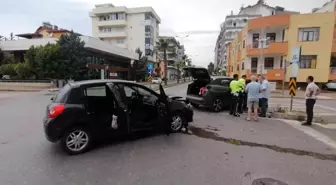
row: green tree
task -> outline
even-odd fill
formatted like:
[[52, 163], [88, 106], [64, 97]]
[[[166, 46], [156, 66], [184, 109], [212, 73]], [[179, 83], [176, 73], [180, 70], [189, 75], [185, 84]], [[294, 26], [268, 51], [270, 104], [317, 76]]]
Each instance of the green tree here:
[[167, 56], [167, 52], [174, 52], [176, 48], [176, 43], [175, 41], [171, 39], [167, 39], [161, 38], [156, 44], [156, 50], [159, 51], [163, 52], [164, 68], [164, 75], [165, 77], [164, 82], [165, 80], [165, 85], [167, 85], [167, 79], [168, 71], [167, 67], [168, 65]]
[[4, 57], [4, 53], [0, 48], [0, 65], [4, 64], [3, 63]]
[[25, 62], [23, 63], [19, 63], [15, 64], [15, 65], [14, 69], [17, 75], [17, 78], [22, 79], [27, 79], [31, 77], [32, 75], [32, 74], [27, 63]]
[[39, 79], [40, 76], [42, 71], [39, 70], [40, 66], [39, 67], [39, 63], [37, 63], [36, 56], [38, 50], [42, 49], [43, 46], [37, 47], [31, 46], [27, 52], [26, 51], [25, 58], [25, 62], [31, 74], [32, 73], [35, 77], [37, 79]]
[[183, 61], [179, 61], [174, 64], [174, 65], [177, 69], [178, 70], [178, 74], [177, 83], [179, 83], [180, 76], [181, 72], [181, 69], [186, 66], [186, 65], [185, 61], [181, 60]]
[[185, 54], [185, 55], [182, 56], [182, 60], [185, 61], [187, 67], [188, 66], [192, 66], [192, 61], [189, 57], [189, 56]]
[[60, 73], [59, 77], [62, 78], [68, 79], [70, 78], [75, 79], [80, 78], [82, 73], [85, 72], [82, 70], [86, 69], [87, 59], [85, 49], [85, 42], [81, 40], [79, 36], [73, 32], [72, 32], [68, 35], [62, 35], [58, 41], [59, 48], [60, 52], [58, 63], [60, 66]]
[[210, 75], [212, 75], [214, 71], [214, 65], [211, 61], [208, 65], [208, 71]]
[[17, 74], [15, 70], [15, 68], [16, 64], [4, 64], [0, 66], [0, 74], [3, 75], [8, 75], [12, 77], [12, 76], [16, 76]]
[[56, 44], [48, 44], [46, 45], [38, 48], [36, 54], [35, 58], [36, 66], [36, 71], [39, 71], [39, 75], [44, 78], [59, 79], [60, 79], [64, 76], [67, 66], [64, 65], [64, 58], [63, 61], [60, 55], [61, 53], [61, 49], [60, 45]]

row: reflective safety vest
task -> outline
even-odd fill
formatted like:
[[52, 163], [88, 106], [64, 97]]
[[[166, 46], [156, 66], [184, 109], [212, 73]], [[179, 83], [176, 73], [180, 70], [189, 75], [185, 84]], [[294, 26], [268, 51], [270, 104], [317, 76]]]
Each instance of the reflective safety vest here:
[[231, 94], [235, 95], [239, 94], [238, 93], [241, 89], [239, 81], [235, 80], [232, 80], [230, 83]]
[[246, 83], [245, 79], [242, 78], [238, 80], [238, 81], [240, 85], [240, 89], [241, 87], [240, 92], [244, 92], [246, 84]]

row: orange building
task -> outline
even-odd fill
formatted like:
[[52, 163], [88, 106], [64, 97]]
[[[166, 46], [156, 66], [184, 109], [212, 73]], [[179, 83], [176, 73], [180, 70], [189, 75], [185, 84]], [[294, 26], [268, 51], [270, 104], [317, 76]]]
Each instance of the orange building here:
[[239, 33], [229, 46], [227, 50], [228, 56], [227, 71], [230, 76], [234, 74], [245, 75], [249, 78], [253, 75], [258, 74], [264, 74], [269, 81], [280, 83], [284, 80], [288, 83], [291, 71], [290, 67], [285, 68], [286, 61], [291, 61], [293, 48], [298, 47], [302, 48], [300, 67], [299, 73], [297, 77], [297, 82], [305, 82], [307, 75], [313, 75], [317, 82], [327, 82], [330, 78], [330, 72], [329, 67], [331, 63], [332, 53], [332, 36], [335, 17], [333, 12], [329, 13], [299, 14], [282, 14], [252, 19], [248, 21], [248, 25]]
[[52, 25], [48, 22], [43, 22], [42, 25], [33, 33], [29, 33], [19, 34], [15, 35], [22, 38], [30, 39], [43, 38], [59, 38], [62, 36], [60, 35], [69, 34], [71, 31], [65, 29], [59, 28], [55, 25]]

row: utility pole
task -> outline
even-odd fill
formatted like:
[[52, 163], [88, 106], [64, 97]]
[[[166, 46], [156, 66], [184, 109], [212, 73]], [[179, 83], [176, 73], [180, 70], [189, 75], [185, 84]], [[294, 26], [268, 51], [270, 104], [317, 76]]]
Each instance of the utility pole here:
[[262, 28], [261, 32], [261, 36], [259, 38], [261, 45], [261, 49], [260, 60], [261, 58], [260, 67], [260, 74], [263, 75], [264, 73], [264, 41], [267, 40], [263, 38], [264, 36], [264, 28]]
[[283, 73], [282, 88], [282, 95], [284, 98], [285, 92], [284, 94], [285, 88], [285, 82], [286, 76], [287, 62], [286, 60], [281, 61], [283, 62]]

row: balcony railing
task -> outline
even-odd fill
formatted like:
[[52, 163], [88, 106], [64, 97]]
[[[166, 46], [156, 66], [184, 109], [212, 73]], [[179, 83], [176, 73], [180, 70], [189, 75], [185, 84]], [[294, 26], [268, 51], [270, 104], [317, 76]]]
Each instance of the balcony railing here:
[[[263, 51], [265, 55], [282, 55], [287, 54], [288, 50], [288, 43], [286, 42], [280, 42], [270, 41], [269, 43], [265, 43], [264, 46]], [[247, 48], [247, 55], [250, 56], [257, 56], [261, 54], [261, 46], [259, 42], [256, 41], [251, 44], [253, 45], [248, 45]]]

